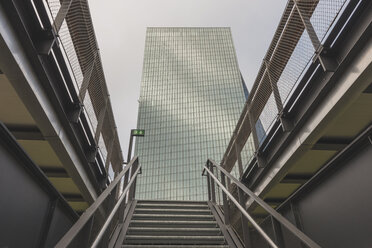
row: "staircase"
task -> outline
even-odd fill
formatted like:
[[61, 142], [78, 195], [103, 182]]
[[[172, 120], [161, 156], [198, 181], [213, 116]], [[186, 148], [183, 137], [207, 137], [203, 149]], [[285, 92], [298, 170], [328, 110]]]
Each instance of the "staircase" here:
[[176, 201], [138, 201], [123, 243], [122, 248], [142, 248], [146, 247], [151, 248], [194, 248], [198, 247], [203, 248], [228, 248], [223, 235], [209, 207], [206, 202]]

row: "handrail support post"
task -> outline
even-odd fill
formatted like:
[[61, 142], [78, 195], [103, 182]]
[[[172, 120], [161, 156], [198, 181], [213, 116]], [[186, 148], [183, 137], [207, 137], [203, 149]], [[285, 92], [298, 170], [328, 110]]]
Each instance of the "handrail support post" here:
[[[223, 190], [222, 193], [223, 200], [224, 218], [224, 224], [226, 225], [230, 225], [230, 209], [226, 193]], [[221, 171], [221, 181], [223, 186], [228, 190], [228, 188], [226, 186], [226, 176]]]
[[273, 232], [274, 236], [274, 240], [276, 244], [280, 247], [285, 247], [284, 244], [283, 235], [281, 225], [273, 216], [270, 216]]
[[[211, 201], [214, 203], [216, 203], [215, 188], [215, 183], [213, 179], [211, 178], [210, 177], [211, 189]], [[213, 175], [214, 171], [213, 166], [214, 165], [210, 164], [210, 168], [209, 168]]]
[[[250, 235], [248, 221], [246, 217], [241, 212], [241, 222], [243, 233], [243, 239], [245, 247], [246, 248], [250, 248], [251, 246], [252, 248]], [[245, 205], [246, 201], [246, 197], [243, 191], [238, 186], [238, 192], [239, 204], [245, 209], [246, 209]]]

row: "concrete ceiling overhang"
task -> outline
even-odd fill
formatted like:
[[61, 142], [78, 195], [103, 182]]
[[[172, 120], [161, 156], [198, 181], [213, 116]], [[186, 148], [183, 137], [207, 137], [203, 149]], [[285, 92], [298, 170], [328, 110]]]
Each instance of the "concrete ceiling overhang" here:
[[[363, 91], [355, 101], [347, 108], [341, 111], [325, 126], [317, 137], [317, 142], [312, 145], [306, 145], [302, 147], [301, 155], [288, 162], [289, 170], [281, 177], [280, 181], [260, 195], [273, 207], [277, 207], [289, 197], [304, 183], [309, 179], [326, 164], [364, 130], [372, 123], [372, 92]], [[253, 212], [256, 216], [265, 216], [266, 212], [261, 208], [255, 208]], [[303, 181], [298, 179], [303, 177]], [[290, 180], [294, 178], [297, 180]]]
[[[276, 161], [268, 173], [268, 177], [260, 182], [255, 189], [255, 193], [264, 199], [268, 203], [274, 207], [279, 206], [283, 201], [289, 197], [305, 182], [309, 179], [354, 139], [367, 128], [372, 124], [372, 65], [371, 61], [372, 55], [372, 42], [369, 42], [360, 55], [348, 69], [344, 71], [343, 76], [339, 78], [338, 84], [322, 103], [303, 127], [299, 133], [286, 148], [288, 153], [284, 152]], [[266, 212], [261, 208], [255, 206], [252, 202], [248, 201], [247, 205], [256, 216], [265, 216]]]
[[0, 73], [0, 121], [4, 123], [16, 138], [18, 142], [34, 162], [36, 164], [43, 170], [50, 181], [65, 198], [73, 209], [78, 212], [82, 212], [88, 207], [88, 203], [84, 200], [80, 191], [76, 184], [68, 174], [53, 148], [52, 147], [47, 140], [45, 140], [36, 123], [8, 79], [5, 74]]

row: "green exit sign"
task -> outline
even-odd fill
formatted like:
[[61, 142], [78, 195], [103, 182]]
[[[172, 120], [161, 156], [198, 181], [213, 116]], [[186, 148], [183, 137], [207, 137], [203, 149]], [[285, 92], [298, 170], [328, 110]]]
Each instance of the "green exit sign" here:
[[145, 134], [145, 130], [139, 129], [136, 129], [132, 130], [132, 135], [135, 136], [144, 136]]

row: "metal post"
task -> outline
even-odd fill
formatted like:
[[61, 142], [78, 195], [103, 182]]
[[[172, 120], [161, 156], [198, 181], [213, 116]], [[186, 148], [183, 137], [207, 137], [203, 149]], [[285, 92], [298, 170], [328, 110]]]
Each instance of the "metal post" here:
[[253, 138], [255, 149], [255, 156], [257, 160], [258, 166], [261, 168], [265, 167], [265, 163], [263, 159], [259, 154], [258, 149], [259, 151], [259, 143], [257, 134], [254, 119], [253, 121], [253, 117], [250, 111], [248, 113], [249, 122], [251, 127], [251, 131]]
[[284, 242], [283, 235], [281, 225], [273, 216], [270, 216], [271, 220], [272, 228], [273, 228], [274, 240], [276, 244], [280, 247], [286, 247], [284, 246]]
[[[211, 201], [214, 203], [216, 203], [215, 188], [215, 183], [213, 179], [212, 181], [212, 177], [210, 180], [211, 184]], [[210, 164], [210, 168], [209, 168], [212, 173], [213, 175], [214, 173], [214, 169], [212, 164]]]
[[108, 148], [107, 153], [105, 164], [105, 168], [107, 172], [109, 168], [108, 169], [111, 159], [112, 153], [114, 146], [114, 144], [116, 140], [116, 133], [115, 131], [114, 135], [113, 139], [112, 139]]
[[[211, 179], [209, 173], [206, 173], [207, 180], [208, 194], [208, 200], [210, 201], [212, 200], [211, 195]], [[206, 165], [207, 167], [208, 169], [209, 167], [209, 160]]]
[[251, 113], [251, 111], [248, 112], [248, 117], [251, 128], [251, 131], [253, 138], [255, 148], [255, 152], [258, 152], [259, 147], [259, 143], [257, 134], [255, 124], [255, 122]]
[[277, 84], [277, 83], [272, 77], [270, 64], [265, 58], [264, 61], [266, 67], [266, 71], [268, 75], [270, 83], [274, 97], [276, 104], [278, 112], [278, 116], [282, 126], [283, 131], [286, 132], [290, 131], [292, 128], [292, 126], [289, 120], [288, 120], [284, 117], [282, 100], [281, 98]]
[[[136, 187], [136, 182], [138, 174], [137, 174], [132, 186], [133, 189], [132, 190], [133, 194], [132, 192], [132, 199], [135, 199]], [[135, 169], [139, 168], [138, 167], [138, 164], [135, 164]], [[141, 170], [140, 171], [141, 173]]]
[[[222, 190], [223, 196], [222, 194], [223, 199], [224, 217], [224, 223], [225, 225], [229, 225], [230, 223], [230, 211], [227, 196], [225, 192], [223, 191]], [[221, 180], [222, 184], [226, 189], [226, 176], [221, 171]]]
[[[299, 211], [296, 205], [291, 201], [290, 202], [290, 209], [293, 215], [295, 222], [296, 227], [301, 231], [303, 231], [303, 226], [300, 215]], [[304, 243], [300, 241], [301, 247], [306, 248], [308, 247], [304, 244]]]
[[96, 59], [96, 58], [98, 55], [98, 50], [94, 53], [94, 57], [93, 59], [84, 72], [83, 79], [79, 92], [80, 99], [83, 104], [84, 102], [85, 96], [89, 86], [91, 80], [91, 76], [95, 65]]
[[71, 4], [73, 0], [66, 0], [62, 1], [60, 8], [54, 20], [53, 28], [54, 27], [56, 33], [59, 33], [61, 27], [63, 22], [65, 19], [67, 15], [70, 8]]
[[[129, 171], [131, 170], [129, 170], [125, 173], [124, 178], [123, 188], [124, 190], [127, 186], [129, 181], [129, 174], [130, 176]], [[126, 195], [125, 203], [126, 202], [128, 202], [128, 199]]]
[[107, 108], [108, 96], [106, 96], [106, 99], [104, 101], [104, 105], [101, 109], [99, 113], [99, 115], [97, 119], [97, 125], [95, 133], [95, 141], [97, 145], [98, 145], [100, 134], [102, 129], [105, 116], [107, 111], [106, 112]]
[[265, 58], [264, 61], [264, 62], [266, 69], [267, 74], [270, 82], [271, 88], [273, 93], [277, 108], [279, 114], [280, 113], [283, 111], [283, 106], [280, 94], [278, 89], [277, 82], [274, 82], [274, 80], [272, 77], [271, 73], [271, 69], [269, 63]]
[[321, 65], [324, 71], [334, 71], [338, 67], [337, 66], [336, 62], [332, 59], [322, 55], [324, 48], [319, 40], [319, 39], [311, 22], [309, 17], [302, 11], [299, 5], [298, 0], [293, 0], [295, 6], [302, 22], [308, 34], [317, 55], [315, 59], [319, 59]]
[[298, 4], [298, 0], [293, 0], [295, 6], [303, 24], [308, 34], [314, 48], [316, 51], [321, 45], [321, 44], [317, 36], [313, 26], [310, 21], [310, 18], [301, 10], [299, 5]]
[[[135, 193], [135, 187], [136, 179], [135, 177], [133, 184], [130, 186], [128, 198], [130, 202], [131, 201], [134, 199]], [[131, 169], [130, 169], [131, 171], [130, 176], [131, 174], [130, 178], [132, 179], [138, 167], [136, 164], [133, 164]]]
[[86, 225], [87, 225], [88, 230], [87, 237], [84, 238], [86, 239], [81, 239], [81, 242], [83, 242], [84, 247], [89, 247], [90, 243], [91, 243], [90, 241], [92, 237], [92, 234], [94, 226], [95, 215], [93, 215]]
[[[123, 201], [120, 207], [119, 213], [118, 215], [118, 219], [119, 223], [122, 223], [124, 220], [125, 214], [124, 216], [124, 211], [126, 207], [126, 203], [127, 202]], [[117, 187], [118, 190], [117, 191], [119, 192], [117, 200], [118, 199], [119, 199], [121, 195], [120, 193], [120, 191], [122, 191], [121, 193], [123, 193], [125, 187], [124, 186], [124, 180], [125, 174], [124, 174], [121, 180], [122, 180], [122, 183], [120, 182]]]
[[239, 144], [238, 146], [237, 142], [235, 138], [235, 148], [237, 159], [239, 172], [239, 176], [241, 177], [243, 173], [243, 169], [241, 155], [241, 151], [238, 150], [240, 150], [239, 148]]
[[[251, 241], [250, 237], [248, 221], [246, 217], [241, 212], [241, 222], [243, 233], [243, 237], [245, 248], [250, 248], [251, 246]], [[241, 189], [242, 188], [238, 187], [238, 192], [239, 204], [245, 209], [246, 209], [245, 205], [246, 201], [246, 197], [244, 193]]]
[[129, 163], [131, 158], [132, 149], [133, 141], [133, 134], [132, 129], [130, 133], [130, 138], [128, 150], [127, 159], [127, 163]]
[[227, 184], [226, 187], [227, 185], [227, 190], [230, 191], [231, 189], [231, 180], [228, 176], [227, 178], [226, 182], [227, 180]]

